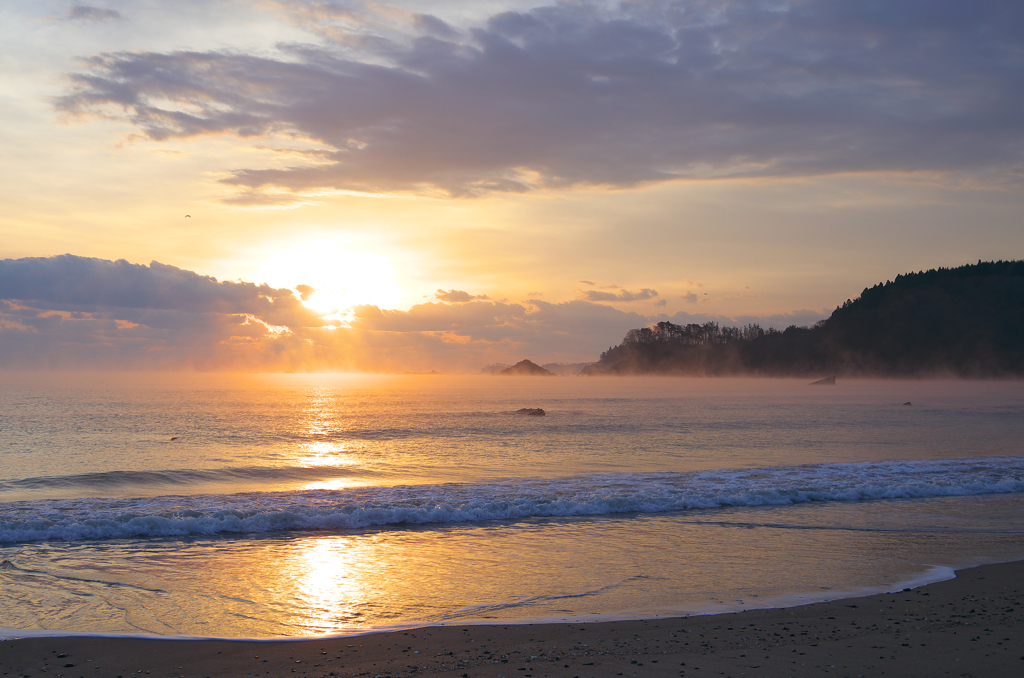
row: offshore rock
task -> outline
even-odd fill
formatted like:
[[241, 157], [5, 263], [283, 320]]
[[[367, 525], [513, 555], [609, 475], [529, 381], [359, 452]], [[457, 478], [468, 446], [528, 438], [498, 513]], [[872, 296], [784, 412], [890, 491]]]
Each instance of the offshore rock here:
[[522, 408], [516, 411], [517, 414], [532, 416], [546, 416], [546, 412], [540, 408]]

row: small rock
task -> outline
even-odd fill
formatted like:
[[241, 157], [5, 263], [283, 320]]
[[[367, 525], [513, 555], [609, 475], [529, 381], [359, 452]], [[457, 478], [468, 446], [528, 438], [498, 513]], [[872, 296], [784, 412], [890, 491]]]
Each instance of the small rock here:
[[540, 408], [522, 408], [517, 410], [517, 414], [532, 416], [546, 416], [546, 412]]

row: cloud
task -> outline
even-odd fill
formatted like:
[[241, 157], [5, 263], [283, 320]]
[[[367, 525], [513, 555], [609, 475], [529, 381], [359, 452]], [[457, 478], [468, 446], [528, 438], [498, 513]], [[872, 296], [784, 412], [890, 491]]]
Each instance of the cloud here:
[[275, 325], [302, 326], [319, 326], [323, 324], [317, 316], [303, 306], [289, 289], [274, 289], [265, 284], [226, 281], [220, 282], [215, 279], [154, 261], [148, 266], [119, 261], [109, 261], [66, 254], [54, 257], [0, 260], [0, 299], [32, 302], [37, 308], [60, 311], [115, 308], [154, 311], [173, 311], [198, 314], [207, 313], [253, 314]]
[[[0, 260], [0, 367], [163, 368], [242, 369], [273, 366], [287, 368], [304, 362], [313, 348], [312, 338], [331, 333], [330, 323], [303, 306], [291, 290], [242, 282], [222, 281], [154, 261], [150, 266], [65, 255], [53, 257]], [[334, 355], [341, 365], [346, 354], [335, 351]]]
[[68, 20], [96, 22], [104, 21], [119, 20], [124, 17], [117, 11], [112, 9], [92, 7], [92, 6], [75, 5], [70, 10], [67, 16]]
[[477, 300], [461, 304], [427, 303], [414, 306], [407, 311], [383, 309], [373, 306], [359, 307], [348, 331], [357, 338], [363, 369], [404, 369], [478, 372], [483, 365], [499, 362], [513, 363], [527, 356], [543, 362], [575, 362], [597, 359], [602, 351], [619, 342], [629, 329], [645, 326], [650, 320], [645, 316], [579, 300], [555, 304], [535, 299], [524, 303]]
[[307, 301], [314, 295], [316, 291], [313, 287], [304, 284], [296, 285], [295, 290], [299, 292], [301, 301]]
[[698, 295], [693, 292], [689, 292], [684, 295], [680, 296], [685, 302], [690, 303], [696, 304], [698, 301]]
[[[608, 301], [611, 302], [630, 302], [650, 299], [658, 296], [658, 291], [647, 288], [642, 288], [639, 292], [633, 292], [623, 289], [616, 293], [604, 292], [596, 290], [580, 290], [581, 297], [587, 301], [598, 302]], [[617, 286], [610, 286], [616, 289]]]
[[486, 295], [471, 295], [464, 291], [452, 289], [446, 291], [442, 289], [438, 289], [434, 296], [439, 300], [451, 303], [464, 303], [475, 300], [486, 300], [490, 298]]
[[438, 38], [447, 39], [459, 38], [459, 33], [447, 23], [433, 15], [419, 14], [414, 15], [413, 24], [420, 31]]
[[624, 187], [682, 178], [792, 177], [844, 172], [990, 172], [1018, 181], [1024, 166], [1024, 93], [1019, 84], [1024, 4], [1010, 0], [909, 0], [900, 3], [793, 0], [769, 3], [742, 1], [723, 3], [626, 3], [611, 9], [581, 2], [496, 14], [460, 33], [436, 16], [419, 15], [402, 24], [370, 6], [287, 5], [294, 21], [316, 33], [321, 44], [279, 45], [277, 51], [123, 52], [91, 56], [54, 105], [69, 116], [105, 116], [130, 122], [144, 138], [163, 140], [225, 134], [256, 140], [277, 136], [305, 138], [320, 144], [321, 157], [272, 169], [239, 168], [224, 180], [255, 201], [262, 191], [286, 201], [287, 195], [320, 190], [440, 192], [460, 196], [585, 185]]
[[663, 298], [658, 300], [655, 304], [655, 306], [660, 307], [666, 306], [667, 304], [667, 300]]
[[596, 283], [592, 281], [586, 280], [579, 280], [578, 283], [587, 285], [592, 286], [596, 285]]
[[[477, 298], [459, 303], [426, 302], [405, 311], [368, 306], [353, 307], [347, 326], [304, 307], [294, 291], [239, 281], [224, 281], [156, 262], [144, 265], [67, 255], [53, 257], [0, 260], [0, 367], [25, 369], [52, 367], [132, 369], [305, 370], [423, 371], [433, 369], [476, 372], [485, 363], [516, 361], [527, 355], [543, 361], [573, 362], [596, 359], [602, 350], [619, 341], [629, 329], [647, 324], [648, 317], [581, 300], [554, 304], [534, 299], [521, 304]], [[313, 291], [308, 285], [295, 286], [300, 295]]]

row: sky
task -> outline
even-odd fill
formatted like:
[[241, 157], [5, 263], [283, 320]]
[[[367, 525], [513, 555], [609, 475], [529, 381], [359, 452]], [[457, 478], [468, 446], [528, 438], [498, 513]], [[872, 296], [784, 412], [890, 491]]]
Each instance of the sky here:
[[473, 372], [490, 363], [594, 361], [630, 329], [664, 320], [778, 327], [812, 324], [863, 289], [906, 272], [1024, 256], [1024, 10], [1019, 0], [842, 0], [566, 2], [475, 1], [319, 2], [144, 0], [85, 3], [13, 0], [0, 7], [0, 368], [53, 368], [426, 371]]

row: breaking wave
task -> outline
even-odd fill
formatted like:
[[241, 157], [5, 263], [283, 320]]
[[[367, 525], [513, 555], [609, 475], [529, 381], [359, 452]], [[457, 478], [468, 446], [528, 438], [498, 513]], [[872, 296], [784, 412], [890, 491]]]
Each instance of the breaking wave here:
[[346, 530], [388, 525], [448, 524], [558, 516], [595, 516], [628, 513], [654, 513], [742, 506], [767, 506], [818, 502], [940, 497], [1024, 492], [1024, 457], [991, 457], [934, 461], [901, 461], [825, 464], [653, 474], [605, 474], [556, 479], [519, 478], [488, 483], [428, 485], [185, 496], [167, 496], [133, 499], [56, 499], [0, 504], [0, 543], [58, 540], [131, 539], [231, 533], [260, 533], [295, 530]]

